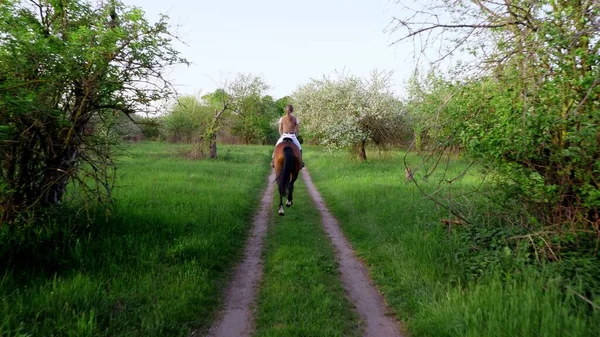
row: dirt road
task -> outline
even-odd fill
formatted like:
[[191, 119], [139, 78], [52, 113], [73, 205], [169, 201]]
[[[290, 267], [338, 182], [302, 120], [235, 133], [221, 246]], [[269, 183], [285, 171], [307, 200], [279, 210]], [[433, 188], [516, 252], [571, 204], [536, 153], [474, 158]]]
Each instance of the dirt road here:
[[[326, 206], [320, 194], [315, 187], [307, 170], [303, 170], [301, 174], [305, 184], [321, 215], [323, 227], [331, 240], [336, 251], [336, 256], [343, 285], [362, 321], [365, 337], [402, 337], [400, 326], [393, 316], [388, 314], [388, 309], [382, 296], [373, 284], [369, 277], [365, 266], [357, 259], [351, 246], [341, 231], [338, 223]], [[275, 186], [274, 182], [275, 177], [273, 172], [269, 177], [269, 183], [262, 197], [260, 208], [253, 221], [252, 234], [247, 243], [244, 254], [244, 259], [237, 267], [233, 278], [227, 290], [224, 310], [221, 316], [211, 328], [208, 333], [208, 337], [248, 337], [252, 335], [254, 327], [252, 309], [256, 299], [263, 269], [261, 257], [268, 226]]]

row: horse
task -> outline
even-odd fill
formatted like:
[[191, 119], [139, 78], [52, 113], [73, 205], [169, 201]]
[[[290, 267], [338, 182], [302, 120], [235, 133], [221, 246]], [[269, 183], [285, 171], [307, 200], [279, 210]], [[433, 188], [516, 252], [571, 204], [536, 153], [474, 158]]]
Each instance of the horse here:
[[282, 142], [275, 147], [274, 154], [274, 166], [276, 174], [276, 180], [278, 184], [280, 199], [278, 212], [280, 216], [284, 216], [283, 202], [282, 200], [284, 195], [287, 195], [286, 207], [290, 207], [293, 203], [293, 186], [298, 177], [299, 171], [301, 170], [302, 160], [300, 151], [290, 138], [285, 138]]

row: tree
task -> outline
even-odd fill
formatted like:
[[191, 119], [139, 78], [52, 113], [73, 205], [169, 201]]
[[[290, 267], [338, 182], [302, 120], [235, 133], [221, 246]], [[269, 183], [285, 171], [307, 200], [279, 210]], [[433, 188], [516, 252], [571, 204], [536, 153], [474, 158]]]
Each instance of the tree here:
[[[600, 229], [600, 163], [600, 46], [600, 4], [594, 0], [572, 1], [510, 1], [502, 2], [477, 0], [473, 1], [432, 1], [405, 11], [406, 17], [395, 19], [393, 27], [403, 32], [401, 39], [437, 43], [442, 51], [437, 60], [442, 60], [456, 51], [468, 52], [475, 57], [469, 68], [460, 68], [454, 80], [453, 98], [463, 109], [451, 111], [455, 134], [472, 157], [478, 159], [502, 176], [509, 187], [543, 226], [543, 242], [554, 246], [546, 251], [550, 258], [557, 258], [556, 251], [594, 241], [590, 249], [597, 253], [600, 241], [597, 234]], [[431, 50], [430, 45], [422, 45], [421, 50]]]
[[212, 108], [214, 112], [211, 119], [207, 122], [205, 130], [203, 135], [195, 145], [198, 153], [202, 155], [208, 153], [211, 159], [217, 158], [217, 133], [220, 127], [221, 119], [224, 114], [229, 113], [236, 115], [244, 115], [249, 105], [253, 104], [254, 100], [259, 99], [264, 91], [268, 89], [268, 86], [261, 77], [250, 74], [238, 74], [231, 82], [225, 81], [223, 85], [213, 93], [203, 96], [203, 100]]
[[161, 128], [160, 117], [132, 115], [133, 119], [139, 127], [141, 132], [144, 139], [151, 140], [156, 140], [160, 139], [161, 135]]
[[275, 142], [277, 135], [277, 131], [273, 125], [273, 121], [277, 119], [278, 114], [275, 102], [272, 97], [267, 95], [262, 97], [256, 96], [247, 97], [243, 100], [241, 108], [235, 116], [233, 130], [234, 134], [242, 137], [246, 144], [253, 143], [258, 143], [263, 144]]
[[111, 151], [114, 140], [106, 136], [106, 121], [112, 121], [116, 115], [150, 110], [152, 102], [165, 99], [172, 93], [172, 88], [162, 76], [162, 71], [169, 66], [186, 62], [171, 45], [172, 39], [166, 17], [162, 15], [157, 23], [152, 24], [145, 19], [141, 9], [128, 7], [116, 0], [101, 2], [95, 5], [85, 0], [41, 1], [26, 1], [8, 0], [0, 3], [0, 100], [0, 159], [2, 221], [11, 223], [21, 214], [34, 210], [40, 205], [59, 205], [69, 181], [79, 181], [82, 187], [91, 190], [94, 199], [109, 198], [112, 173]]
[[333, 78], [325, 76], [319, 80], [313, 80], [309, 83], [298, 88], [293, 96], [299, 118], [305, 129], [309, 134], [328, 146], [352, 148], [360, 160], [366, 160], [366, 144], [370, 141], [384, 142], [392, 139], [403, 126], [399, 122], [401, 115], [399, 102], [391, 90], [391, 73], [377, 71], [373, 71], [369, 79], [363, 79], [355, 76], [339, 73]]
[[410, 146], [418, 152], [425, 151], [434, 151], [460, 145], [454, 136], [455, 112], [464, 109], [458, 103], [456, 95], [456, 88], [451, 81], [444, 78], [436, 68], [432, 68], [426, 76], [420, 77], [417, 71], [409, 80], [407, 87], [407, 95], [404, 107], [406, 112], [408, 126], [412, 129], [414, 143]]
[[133, 141], [138, 141], [143, 138], [143, 134], [140, 126], [138, 123], [139, 118], [137, 115], [133, 115], [129, 116], [124, 114], [116, 114], [113, 123], [109, 122], [105, 119], [102, 123], [106, 132], [110, 133], [114, 133], [114, 136], [120, 138], [118, 139]]
[[261, 131], [263, 137], [261, 141], [262, 144], [275, 144], [275, 143], [279, 137], [278, 129], [275, 125], [275, 121], [277, 121], [283, 110], [279, 110], [277, 104], [278, 99], [276, 102], [271, 96], [268, 95], [263, 97], [261, 102], [262, 112], [261, 117], [259, 122]]
[[286, 106], [293, 103], [293, 100], [291, 96], [285, 96], [281, 98], [280, 98], [275, 101], [275, 104], [277, 111], [278, 114], [282, 114], [284, 111]]
[[170, 141], [179, 142], [194, 142], [196, 138], [201, 136], [205, 125], [208, 121], [212, 113], [210, 108], [205, 102], [201, 102], [196, 96], [190, 95], [184, 95], [178, 97], [176, 101], [171, 108], [170, 112], [164, 117], [163, 121], [167, 136]]

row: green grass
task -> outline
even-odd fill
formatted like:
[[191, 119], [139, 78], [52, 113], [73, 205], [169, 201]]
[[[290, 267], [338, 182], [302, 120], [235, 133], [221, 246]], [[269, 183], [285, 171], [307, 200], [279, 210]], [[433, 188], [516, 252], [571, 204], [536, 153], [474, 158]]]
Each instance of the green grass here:
[[448, 291], [447, 296], [430, 303], [424, 303], [411, 325], [414, 336], [453, 336], [476, 337], [482, 336], [491, 337], [518, 336], [597, 336], [600, 328], [600, 315], [584, 308], [580, 299], [570, 292], [563, 293], [560, 286], [556, 281], [541, 279], [534, 274], [527, 277], [512, 279], [504, 279], [496, 274], [477, 284], [471, 284], [467, 289], [453, 288]]
[[332, 247], [321, 226], [319, 213], [300, 178], [295, 185], [294, 205], [290, 208], [286, 208], [286, 214], [283, 218], [276, 215], [279, 200], [277, 192], [273, 205], [271, 227], [267, 238], [263, 278], [259, 298], [257, 314], [257, 336], [359, 336], [358, 317], [352, 310], [341, 285]]
[[80, 225], [82, 214], [61, 214], [64, 222], [48, 225], [48, 231], [58, 227], [64, 234], [48, 235], [40, 245], [46, 247], [54, 267], [38, 272], [35, 260], [31, 266], [17, 265], [0, 273], [0, 336], [187, 336], [192, 329], [208, 327], [221, 300], [223, 287], [232, 263], [238, 258], [269, 169], [270, 147], [219, 146], [220, 160], [190, 161], [182, 157], [184, 147], [158, 143], [143, 143], [128, 146], [127, 153], [119, 158], [118, 183], [111, 215], [108, 219], [100, 212], [89, 228]]
[[[449, 214], [428, 200], [410, 183], [406, 183], [401, 153], [370, 154], [369, 162], [361, 163], [350, 159], [345, 152], [326, 153], [318, 149], [305, 147], [306, 163], [316, 184], [358, 255], [367, 263], [370, 273], [391, 306], [413, 336], [596, 336], [600, 327], [600, 313], [586, 306], [582, 300], [560, 290], [560, 284], [531, 268], [518, 266], [513, 258], [515, 253], [502, 247], [490, 254], [476, 251], [474, 243], [455, 233], [449, 233], [440, 224], [440, 218], [452, 218]], [[451, 188], [457, 192], [477, 186], [481, 180], [475, 176], [469, 176], [452, 184]], [[425, 191], [432, 191], [439, 176], [431, 176], [426, 183], [420, 170], [415, 173]], [[513, 263], [511, 273], [493, 271], [498, 261]], [[467, 164], [454, 160], [447, 169], [451, 176], [459, 172]], [[418, 158], [409, 157], [409, 162], [416, 163]]]

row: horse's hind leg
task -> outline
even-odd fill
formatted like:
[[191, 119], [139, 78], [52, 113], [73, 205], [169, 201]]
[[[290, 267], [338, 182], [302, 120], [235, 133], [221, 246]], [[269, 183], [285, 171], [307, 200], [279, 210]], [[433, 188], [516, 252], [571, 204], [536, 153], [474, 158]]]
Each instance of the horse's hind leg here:
[[289, 192], [288, 190], [288, 195], [286, 203], [286, 206], [289, 207], [293, 204], [293, 183], [290, 183], [288, 186]]
[[280, 196], [279, 210], [278, 213], [281, 217], [282, 216], [284, 215], [283, 203], [282, 201], [283, 199], [281, 195]]

